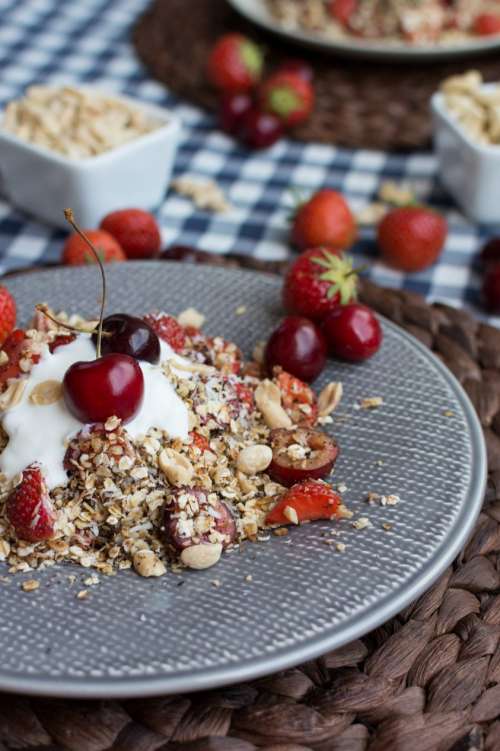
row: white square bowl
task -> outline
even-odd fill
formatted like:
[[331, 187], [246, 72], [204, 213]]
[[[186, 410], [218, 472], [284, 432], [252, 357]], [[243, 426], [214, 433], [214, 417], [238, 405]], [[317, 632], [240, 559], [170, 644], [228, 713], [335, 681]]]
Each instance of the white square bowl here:
[[166, 109], [123, 96], [108, 93], [97, 88], [81, 87], [85, 91], [110, 96], [140, 110], [159, 124], [158, 128], [97, 156], [79, 159], [66, 157], [43, 147], [34, 145], [0, 129], [0, 174], [5, 195], [12, 204], [39, 219], [52, 225], [67, 228], [63, 213], [64, 208], [71, 207], [79, 224], [85, 227], [96, 227], [106, 214], [117, 209], [131, 207], [149, 210], [155, 208], [161, 203], [170, 179], [181, 130], [180, 122]]
[[[435, 150], [438, 161], [441, 181], [453, 197], [466, 216], [474, 222], [488, 224], [500, 224], [500, 146], [476, 143], [445, 106], [443, 94], [435, 93], [431, 101]], [[482, 88], [486, 91], [492, 86], [486, 85]]]

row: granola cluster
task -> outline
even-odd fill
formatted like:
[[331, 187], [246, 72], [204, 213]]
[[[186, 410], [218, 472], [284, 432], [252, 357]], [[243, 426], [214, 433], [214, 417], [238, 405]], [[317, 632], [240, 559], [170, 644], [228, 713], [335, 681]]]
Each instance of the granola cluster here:
[[[224, 549], [230, 551], [245, 540], [268, 540], [270, 533], [264, 518], [286, 489], [266, 473], [273, 454], [269, 447], [271, 430], [277, 427], [315, 424], [319, 415], [315, 395], [304, 383], [300, 390], [292, 377], [278, 371], [273, 379], [261, 378], [259, 362], [244, 364], [239, 348], [220, 337], [209, 337], [189, 324], [181, 353], [184, 360], [168, 360], [162, 364], [164, 373], [188, 409], [189, 440], [172, 439], [166, 432], [154, 428], [133, 440], [118, 418], [112, 417], [103, 424], [85, 425], [67, 444], [64, 463], [68, 481], [49, 492], [56, 519], [53, 538], [33, 543], [17, 538], [6, 513], [7, 499], [22, 478], [0, 476], [0, 559], [8, 562], [10, 572], [23, 572], [68, 560], [107, 574], [133, 567], [141, 576], [162, 576], [169, 561], [175, 567], [205, 568], [217, 561]], [[2, 396], [17, 391], [45, 347], [64, 346], [71, 337], [45, 316], [38, 314], [24, 337], [18, 374], [4, 383]], [[326, 421], [341, 397], [341, 384], [329, 384], [321, 397], [321, 421]], [[57, 318], [91, 329], [96, 324], [62, 314]], [[45, 391], [48, 399], [61, 398], [61, 390], [51, 383]], [[8, 436], [1, 434], [2, 448], [7, 444]]]

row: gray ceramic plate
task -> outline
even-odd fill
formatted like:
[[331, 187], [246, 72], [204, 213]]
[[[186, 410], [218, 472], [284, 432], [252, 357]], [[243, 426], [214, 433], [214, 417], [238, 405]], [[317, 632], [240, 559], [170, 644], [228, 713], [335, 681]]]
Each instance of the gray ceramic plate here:
[[[35, 593], [22, 593], [20, 583], [30, 575], [19, 575], [0, 587], [0, 689], [66, 696], [128, 696], [188, 691], [244, 680], [302, 662], [352, 640], [391, 617], [427, 588], [460, 550], [480, 509], [487, 467], [481, 431], [469, 401], [451, 374], [417, 341], [389, 323], [384, 323], [385, 340], [381, 351], [362, 367], [331, 363], [316, 386], [333, 379], [343, 381], [345, 393], [334, 430], [342, 448], [335, 479], [347, 483], [346, 502], [359, 515], [368, 515], [374, 526], [357, 532], [347, 521], [337, 525], [347, 549], [342, 555], [321, 536], [333, 528], [330, 523], [315, 523], [291, 530], [291, 535], [260, 544], [248, 544], [243, 552], [225, 556], [215, 570], [166, 576], [159, 580], [145, 580], [130, 572], [106, 578], [82, 601], [75, 598], [89, 572], [75, 566], [62, 566], [36, 575], [43, 584]], [[280, 280], [254, 273], [161, 263], [110, 266], [108, 311], [124, 310], [135, 314], [159, 307], [176, 313], [193, 304], [207, 315], [207, 331], [231, 337], [248, 352], [257, 339], [266, 337], [279, 316]], [[36, 301], [49, 301], [54, 307], [95, 316], [99, 291], [97, 269], [88, 267], [27, 274], [7, 281], [18, 302], [20, 321], [27, 320]], [[392, 508], [368, 507], [364, 500], [368, 491], [399, 494], [402, 503]], [[357, 399], [382, 395], [385, 406], [374, 412], [352, 409]], [[246, 305], [245, 315], [234, 315], [240, 305]], [[67, 580], [70, 572], [78, 578], [72, 587]], [[394, 525], [390, 532], [381, 528], [384, 521]], [[210, 585], [215, 576], [222, 582], [219, 588]]]
[[491, 37], [478, 37], [439, 44], [417, 45], [406, 44], [403, 42], [369, 41], [353, 38], [333, 38], [326, 34], [308, 32], [298, 29], [291, 29], [279, 24], [270, 12], [264, 0], [227, 0], [232, 7], [251, 21], [272, 32], [304, 46], [318, 49], [333, 54], [359, 58], [386, 61], [428, 61], [469, 56], [498, 50], [500, 46], [500, 37], [496, 35]]

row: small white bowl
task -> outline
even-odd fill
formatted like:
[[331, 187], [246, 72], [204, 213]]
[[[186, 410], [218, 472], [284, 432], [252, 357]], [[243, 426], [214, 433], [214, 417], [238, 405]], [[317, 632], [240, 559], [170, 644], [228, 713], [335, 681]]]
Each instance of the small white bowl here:
[[[486, 145], [475, 142], [445, 106], [443, 94], [437, 92], [432, 98], [431, 103], [433, 119], [434, 145], [438, 160], [440, 179], [467, 217], [477, 223], [500, 224], [500, 145]], [[484, 85], [483, 90], [487, 90], [492, 86]]]
[[[80, 159], [69, 158], [45, 148], [30, 143], [2, 130], [0, 125], [0, 173], [5, 194], [13, 205], [50, 224], [67, 228], [63, 213], [64, 208], [71, 207], [79, 224], [85, 227], [96, 227], [104, 216], [111, 211], [128, 207], [154, 209], [162, 202], [171, 174], [180, 135], [180, 122], [166, 109], [123, 96], [106, 94], [144, 112], [160, 125], [155, 130], [99, 155]], [[97, 88], [81, 87], [84, 91], [93, 91], [100, 95], [107, 93]]]

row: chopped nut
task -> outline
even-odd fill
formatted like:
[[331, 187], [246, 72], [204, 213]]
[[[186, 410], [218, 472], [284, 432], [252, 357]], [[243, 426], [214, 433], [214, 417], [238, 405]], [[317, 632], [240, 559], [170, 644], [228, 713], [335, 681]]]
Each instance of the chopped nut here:
[[9, 360], [9, 358], [7, 354], [4, 350], [0, 350], [0, 366], [5, 365]]
[[52, 380], [46, 380], [36, 385], [31, 392], [28, 399], [34, 404], [40, 406], [46, 406], [55, 403], [61, 399], [63, 393], [62, 388], [62, 384], [60, 381]]
[[383, 525], [382, 526], [385, 531], [390, 531], [393, 527], [393, 525], [391, 523], [385, 522], [381, 524]]
[[277, 428], [292, 428], [292, 420], [284, 409], [281, 404], [281, 393], [279, 387], [270, 380], [266, 379], [260, 383], [255, 392], [255, 401], [259, 410], [260, 410], [267, 426], [272, 429]]
[[18, 379], [10, 384], [0, 397], [0, 411], [5, 411], [14, 407], [21, 401], [26, 385], [26, 381], [23, 379]]
[[288, 535], [288, 529], [285, 527], [279, 527], [281, 528], [274, 529], [273, 532], [274, 535], [279, 537]]
[[248, 582], [252, 582], [253, 578], [251, 574], [249, 574], [245, 576], [245, 581]]
[[286, 506], [283, 511], [283, 514], [287, 520], [296, 525], [298, 525], [299, 521], [298, 516], [296, 511], [293, 507], [289, 506]]
[[30, 579], [25, 581], [21, 584], [21, 589], [25, 592], [29, 592], [37, 590], [40, 586], [40, 582], [34, 579]]
[[194, 467], [188, 458], [172, 448], [162, 450], [159, 457], [159, 464], [160, 468], [171, 484], [178, 486], [189, 484], [194, 475]]
[[85, 590], [81, 590], [77, 593], [76, 598], [80, 600], [87, 599], [89, 594], [88, 590], [84, 589]]
[[356, 214], [357, 223], [362, 226], [369, 226], [378, 224], [388, 212], [388, 206], [384, 203], [374, 202], [365, 206], [359, 211]]
[[415, 203], [416, 197], [412, 189], [406, 185], [400, 184], [390, 180], [382, 181], [379, 191], [379, 198], [384, 202], [398, 206], [404, 206], [410, 204]]
[[203, 543], [185, 548], [182, 552], [180, 557], [182, 562], [189, 568], [200, 570], [208, 568], [216, 564], [220, 559], [222, 551], [222, 545], [219, 543]]
[[246, 313], [247, 309], [245, 305], [240, 305], [242, 306], [237, 307], [235, 311], [235, 314], [238, 316], [244, 315]]
[[136, 572], [143, 577], [159, 577], [166, 573], [166, 567], [153, 551], [148, 549], [143, 549], [135, 553], [133, 557], [133, 565]]
[[343, 387], [341, 382], [331, 382], [324, 387], [320, 393], [318, 399], [318, 410], [319, 416], [323, 417], [327, 416], [336, 409], [341, 400], [343, 392]]
[[192, 327], [197, 329], [201, 329], [205, 321], [205, 316], [199, 312], [194, 308], [187, 308], [178, 315], [177, 319], [181, 326], [186, 327]]
[[336, 542], [335, 545], [337, 551], [342, 553], [345, 552], [346, 548], [346, 546], [344, 543], [340, 542]]
[[246, 447], [240, 451], [237, 462], [237, 469], [248, 475], [253, 475], [265, 471], [272, 461], [272, 451], [269, 446], [262, 444]]
[[383, 397], [369, 397], [367, 398], [363, 398], [360, 403], [360, 407], [363, 409], [375, 409], [383, 405]]
[[363, 528], [371, 527], [372, 525], [370, 521], [367, 517], [360, 517], [360, 518], [353, 522], [352, 521], [352, 525], [355, 529], [360, 530], [365, 529]]

